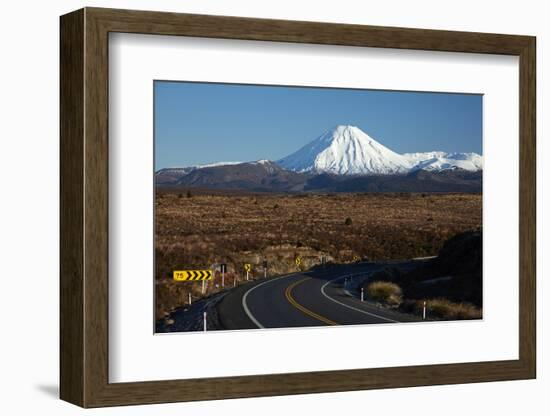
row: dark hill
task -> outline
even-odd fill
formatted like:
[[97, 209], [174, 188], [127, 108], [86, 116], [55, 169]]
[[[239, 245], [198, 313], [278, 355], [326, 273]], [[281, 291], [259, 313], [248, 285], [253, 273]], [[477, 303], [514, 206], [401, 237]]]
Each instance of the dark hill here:
[[395, 268], [387, 269], [373, 275], [373, 280], [385, 280], [394, 282], [400, 285], [406, 298], [413, 299], [445, 298], [455, 302], [470, 302], [477, 306], [482, 307], [482, 231], [469, 231], [457, 235], [446, 241], [438, 256], [419, 267], [409, 272], [403, 272]]
[[439, 172], [432, 172], [421, 170], [407, 174], [393, 175], [348, 176], [323, 174], [314, 177], [306, 182], [303, 190], [310, 191], [355, 192], [477, 192], [482, 191], [482, 177], [481, 172], [470, 172], [458, 169]]
[[438, 172], [432, 172], [420, 170], [408, 174], [360, 176], [338, 175], [323, 173], [319, 174], [294, 172], [282, 168], [274, 162], [266, 161], [254, 162], [198, 168], [164, 169], [157, 172], [155, 179], [156, 185], [175, 186], [185, 188], [200, 188], [271, 192], [428, 192], [468, 192], [477, 193], [482, 191], [482, 172], [470, 172], [458, 169]]
[[178, 179], [175, 185], [179, 186], [221, 189], [231, 189], [255, 191], [275, 191], [279, 192], [284, 191], [301, 190], [304, 182], [308, 177], [303, 174], [297, 173], [280, 168], [277, 164], [267, 161], [244, 163], [233, 165], [226, 165], [196, 169]]

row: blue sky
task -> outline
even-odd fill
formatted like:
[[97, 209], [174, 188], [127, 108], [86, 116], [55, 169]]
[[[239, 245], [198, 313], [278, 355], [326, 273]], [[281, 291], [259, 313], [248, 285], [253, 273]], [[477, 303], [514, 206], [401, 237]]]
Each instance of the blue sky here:
[[357, 126], [382, 144], [399, 153], [428, 151], [469, 152], [482, 153], [482, 95], [316, 88], [155, 81], [155, 169], [227, 161], [249, 161], [261, 159], [277, 160], [297, 150], [335, 125], [348, 124]]

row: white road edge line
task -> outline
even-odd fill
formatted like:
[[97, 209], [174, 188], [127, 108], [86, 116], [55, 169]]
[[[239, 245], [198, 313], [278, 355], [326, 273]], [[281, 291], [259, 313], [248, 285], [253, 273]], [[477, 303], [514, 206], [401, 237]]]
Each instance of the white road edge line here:
[[348, 305], [333, 298], [327, 295], [325, 291], [325, 287], [331, 283], [337, 280], [340, 280], [348, 276], [344, 276], [329, 280], [321, 287], [321, 293], [328, 299], [347, 308], [354, 310], [361, 313], [379, 318], [388, 321], [388, 322], [399, 323], [399, 321], [397, 321], [372, 313], [367, 312], [358, 308]]
[[265, 328], [253, 315], [248, 307], [246, 300], [249, 294], [255, 289], [268, 283], [284, 278], [289, 277], [294, 275], [296, 273], [294, 273], [282, 276], [272, 279], [268, 280], [257, 285], [249, 289], [243, 296], [242, 301], [242, 305], [244, 310], [247, 315], [253, 322], [257, 327], [261, 329]]

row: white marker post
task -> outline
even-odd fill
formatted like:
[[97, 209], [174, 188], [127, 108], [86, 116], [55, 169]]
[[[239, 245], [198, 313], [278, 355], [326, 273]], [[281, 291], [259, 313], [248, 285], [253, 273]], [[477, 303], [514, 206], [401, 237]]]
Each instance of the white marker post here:
[[203, 280], [202, 283], [202, 294], [206, 293], [205, 292], [205, 280]]
[[237, 286], [236, 285], [237, 280], [237, 276], [235, 276], [234, 279], [233, 283], [233, 287]]
[[192, 303], [192, 299], [190, 291], [188, 294], [188, 302], [190, 306]]
[[264, 278], [267, 278], [267, 267], [264, 267]]
[[249, 278], [249, 273], [247, 269], [246, 274], [246, 279], [248, 282]]
[[361, 288], [361, 302], [365, 301], [364, 300], [364, 288]]
[[426, 318], [426, 301], [424, 301], [423, 304], [423, 310], [422, 319], [425, 320]]
[[222, 267], [222, 287], [224, 287], [224, 280], [225, 282], [224, 275], [224, 271], [225, 269], [226, 268]]
[[205, 310], [203, 313], [203, 331], [206, 332], [207, 330], [207, 313]]

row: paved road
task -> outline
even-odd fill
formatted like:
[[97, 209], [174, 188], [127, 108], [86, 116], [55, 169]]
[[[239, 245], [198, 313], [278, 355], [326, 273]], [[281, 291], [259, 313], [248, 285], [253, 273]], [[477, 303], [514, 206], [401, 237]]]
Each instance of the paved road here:
[[[418, 321], [418, 317], [412, 316], [381, 308], [370, 302], [361, 302], [358, 287], [375, 271], [388, 266], [390, 263], [360, 263], [346, 266], [338, 266], [306, 272], [299, 272], [280, 277], [253, 282], [229, 291], [216, 306], [221, 329], [281, 328], [286, 327], [301, 327], [405, 322]], [[414, 267], [412, 261], [391, 264], [406, 268]], [[353, 275], [353, 279], [345, 278]]]

